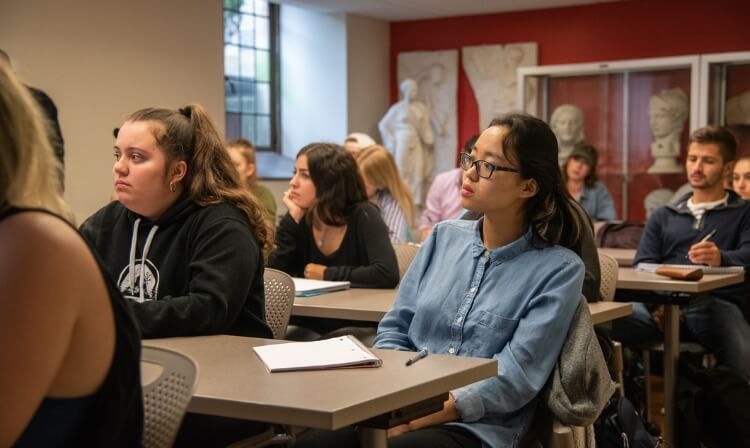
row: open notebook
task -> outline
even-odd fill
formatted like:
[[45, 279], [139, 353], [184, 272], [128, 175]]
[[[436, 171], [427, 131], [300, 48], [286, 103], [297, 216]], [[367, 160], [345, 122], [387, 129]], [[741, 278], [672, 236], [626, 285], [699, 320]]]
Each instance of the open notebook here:
[[636, 270], [647, 272], [655, 272], [659, 267], [689, 269], [698, 269], [702, 270], [704, 274], [723, 274], [744, 273], [744, 266], [729, 266], [713, 267], [701, 265], [687, 264], [668, 264], [646, 263], [640, 263], [636, 266]]
[[317, 341], [307, 342], [294, 342], [252, 347], [256, 354], [264, 363], [270, 372], [276, 372], [302, 370], [315, 370], [348, 367], [378, 367], [383, 363], [358, 340], [354, 336], [348, 335], [339, 337]]
[[294, 277], [293, 279], [295, 287], [295, 295], [299, 297], [305, 297], [312, 296], [334, 291], [342, 290], [350, 288], [350, 281], [328, 281], [307, 279]]

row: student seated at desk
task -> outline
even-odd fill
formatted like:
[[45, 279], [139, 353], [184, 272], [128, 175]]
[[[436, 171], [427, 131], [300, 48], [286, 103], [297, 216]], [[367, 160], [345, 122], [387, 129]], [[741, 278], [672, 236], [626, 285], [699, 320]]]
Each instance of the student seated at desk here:
[[0, 63], [0, 215], [0, 351], [0, 446], [29, 447], [64, 446], [140, 447], [143, 429], [143, 406], [139, 372], [140, 340], [134, 319], [124, 300], [82, 239], [65, 217], [72, 216], [59, 193], [58, 173], [60, 168], [48, 140], [42, 114], [26, 88], [15, 79], [8, 67]]
[[144, 338], [225, 334], [271, 338], [272, 334], [264, 319], [263, 254], [269, 252], [272, 242], [263, 209], [256, 200], [240, 183], [235, 169], [219, 135], [204, 109], [198, 105], [189, 105], [179, 110], [148, 108], [132, 113], [116, 134], [113, 170], [117, 199], [91, 216], [81, 227], [81, 231], [132, 306]]
[[393, 288], [398, 284], [399, 274], [396, 256], [390, 241], [388, 230], [378, 209], [367, 200], [364, 184], [354, 158], [337, 144], [313, 143], [301, 149], [297, 156], [294, 175], [282, 200], [289, 210], [279, 224], [276, 236], [276, 248], [269, 260], [269, 267], [279, 269], [293, 276], [322, 280], [350, 281], [352, 287], [371, 288]]
[[[516, 445], [530, 426], [536, 408], [537, 396], [545, 384], [556, 362], [581, 295], [585, 267], [580, 257], [580, 237], [586, 225], [574, 209], [560, 175], [557, 158], [557, 140], [547, 124], [528, 115], [510, 114], [493, 121], [481, 135], [471, 151], [460, 154], [463, 171], [461, 206], [485, 214], [479, 221], [449, 221], [438, 224], [423, 245], [402, 281], [395, 304], [380, 323], [374, 347], [413, 351], [425, 348], [433, 353], [498, 359], [498, 376], [452, 391], [443, 410], [390, 430], [389, 447], [503, 447]], [[300, 441], [299, 446], [352, 446], [357, 444], [355, 431], [350, 428], [335, 432], [312, 431]]]

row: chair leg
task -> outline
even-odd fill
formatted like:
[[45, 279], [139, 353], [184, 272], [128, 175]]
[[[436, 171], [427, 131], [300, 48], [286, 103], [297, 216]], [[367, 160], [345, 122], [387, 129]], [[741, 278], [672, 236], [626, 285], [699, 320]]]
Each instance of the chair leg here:
[[615, 356], [614, 360], [615, 366], [617, 386], [618, 388], [620, 397], [623, 398], [625, 397], [625, 392], [624, 373], [623, 375], [624, 367], [623, 352], [622, 343], [613, 340], [614, 357]]
[[642, 352], [644, 371], [644, 412], [646, 421], [650, 423], [651, 421], [651, 412], [650, 405], [651, 401], [650, 392], [651, 385], [650, 372], [650, 350], [643, 350]]

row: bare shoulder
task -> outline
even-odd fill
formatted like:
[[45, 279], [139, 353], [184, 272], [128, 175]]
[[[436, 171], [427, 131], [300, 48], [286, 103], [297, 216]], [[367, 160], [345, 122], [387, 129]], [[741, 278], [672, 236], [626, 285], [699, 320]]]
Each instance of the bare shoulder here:
[[47, 213], [35, 211], [17, 213], [0, 222], [0, 268], [0, 272], [10, 272], [20, 269], [31, 269], [43, 272], [47, 270], [58, 271], [66, 271], [72, 269], [87, 269], [95, 265], [95, 261], [90, 251], [77, 231], [61, 219]]

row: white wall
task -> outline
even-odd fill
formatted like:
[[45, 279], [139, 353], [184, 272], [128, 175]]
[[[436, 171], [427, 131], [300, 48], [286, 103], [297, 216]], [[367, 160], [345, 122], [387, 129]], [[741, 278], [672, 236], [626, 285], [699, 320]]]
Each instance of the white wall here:
[[347, 15], [347, 90], [348, 132], [365, 132], [379, 142], [381, 141], [377, 125], [379, 121], [387, 111], [390, 104], [389, 97], [390, 93], [389, 86], [390, 29], [388, 22], [354, 15]]
[[223, 49], [222, 0], [183, 1], [179, 0], [131, 0], [127, 1], [91, 0], [58, 1], [54, 0], [0, 0], [0, 47], [10, 54], [18, 74], [26, 83], [44, 89], [57, 104], [66, 150], [66, 195], [81, 220], [105, 204], [112, 189], [112, 129], [120, 125], [125, 115], [144, 106], [178, 107], [188, 102], [200, 102], [206, 107], [223, 135], [224, 125]]
[[342, 142], [347, 132], [346, 16], [341, 14], [324, 14], [284, 4], [281, 8], [280, 24], [281, 30], [281, 113], [282, 151], [285, 156], [293, 158], [302, 147], [310, 142], [321, 141]]

